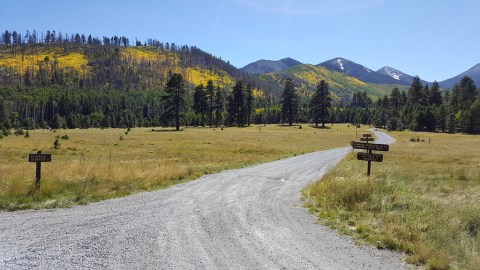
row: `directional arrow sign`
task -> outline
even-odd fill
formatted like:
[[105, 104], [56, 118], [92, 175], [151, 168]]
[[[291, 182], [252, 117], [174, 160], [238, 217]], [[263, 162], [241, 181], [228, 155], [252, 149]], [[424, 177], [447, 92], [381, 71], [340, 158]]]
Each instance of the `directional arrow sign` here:
[[374, 138], [364, 137], [359, 139], [362, 141], [368, 141], [366, 142], [370, 141], [374, 141]]
[[363, 137], [371, 137], [371, 134], [363, 134]]
[[358, 152], [357, 155], [357, 159], [360, 160], [370, 161], [377, 162], [382, 162], [383, 160], [383, 155], [381, 154], [375, 154], [360, 152]]
[[352, 147], [355, 149], [371, 150], [382, 151], [389, 151], [389, 145], [385, 144], [374, 144], [358, 142], [352, 142]]

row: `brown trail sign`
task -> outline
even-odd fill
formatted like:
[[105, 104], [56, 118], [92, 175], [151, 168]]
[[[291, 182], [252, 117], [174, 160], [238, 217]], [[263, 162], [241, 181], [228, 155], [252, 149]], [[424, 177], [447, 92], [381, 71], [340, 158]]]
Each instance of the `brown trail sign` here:
[[383, 144], [377, 144], [369, 143], [369, 141], [374, 141], [374, 138], [371, 137], [371, 134], [363, 134], [363, 138], [360, 138], [361, 141], [365, 141], [367, 143], [360, 142], [356, 142], [352, 141], [351, 144], [354, 149], [360, 149], [367, 150], [367, 152], [357, 152], [357, 160], [363, 160], [368, 162], [367, 169], [367, 175], [370, 176], [371, 168], [371, 162], [383, 162], [383, 154], [376, 154], [372, 153], [372, 150], [379, 151], [389, 151], [389, 145]]
[[51, 162], [51, 154], [41, 154], [41, 151], [40, 153], [34, 154], [29, 154], [29, 162]]
[[41, 170], [41, 163], [44, 162], [51, 162], [51, 154], [42, 154], [41, 151], [38, 151], [37, 154], [29, 154], [29, 162], [36, 162], [36, 188], [38, 189], [40, 188]]
[[382, 151], [389, 151], [389, 145], [385, 144], [374, 144], [358, 142], [352, 142], [352, 147], [355, 149], [371, 150]]
[[383, 155], [381, 154], [373, 154], [361, 152], [358, 152], [357, 155], [357, 159], [360, 160], [369, 161], [378, 162], [382, 162], [383, 160]]

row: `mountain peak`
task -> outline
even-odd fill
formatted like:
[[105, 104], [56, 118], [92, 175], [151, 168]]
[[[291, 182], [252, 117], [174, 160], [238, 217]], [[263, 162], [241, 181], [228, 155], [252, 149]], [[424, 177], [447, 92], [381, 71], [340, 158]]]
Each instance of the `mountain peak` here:
[[288, 57], [277, 61], [271, 60], [266, 60], [262, 59], [249, 64], [239, 69], [243, 71], [252, 74], [263, 74], [273, 72], [282, 71], [301, 64], [303, 63], [289, 57]]
[[362, 65], [356, 63], [344, 58], [338, 57], [329, 60], [317, 65], [322, 67], [348, 75], [356, 78], [362, 81], [370, 83], [383, 84], [390, 84], [399, 83], [397, 80], [387, 75], [378, 73]]
[[413, 77], [404, 73], [399, 70], [388, 66], [384, 66], [384, 67], [378, 70], [377, 73], [383, 74], [388, 76], [400, 82], [410, 83]]

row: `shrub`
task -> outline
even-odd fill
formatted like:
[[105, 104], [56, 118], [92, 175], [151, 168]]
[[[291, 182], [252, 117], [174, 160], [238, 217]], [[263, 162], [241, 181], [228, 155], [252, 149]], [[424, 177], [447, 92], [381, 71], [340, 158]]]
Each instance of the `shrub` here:
[[55, 139], [54, 144], [53, 142], [54, 148], [55, 149], [59, 149], [59, 148], [61, 144], [58, 138], [58, 135]]
[[21, 136], [25, 135], [25, 133], [23, 129], [16, 129], [14, 133], [15, 136], [23, 135]]

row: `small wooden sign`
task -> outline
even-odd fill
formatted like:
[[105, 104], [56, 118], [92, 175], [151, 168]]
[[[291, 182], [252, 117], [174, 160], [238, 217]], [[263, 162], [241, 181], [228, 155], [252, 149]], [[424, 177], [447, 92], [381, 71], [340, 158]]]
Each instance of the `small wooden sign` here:
[[365, 142], [374, 141], [374, 138], [366, 137], [360, 138], [361, 141], [367, 141]]
[[383, 155], [381, 154], [366, 153], [362, 152], [358, 152], [357, 155], [357, 159], [360, 160], [369, 161], [378, 162], [382, 162], [383, 160]]
[[38, 154], [29, 154], [29, 162], [51, 162], [51, 154], [40, 154], [36, 153]]
[[357, 142], [352, 142], [352, 147], [355, 149], [371, 150], [382, 151], [389, 151], [389, 145], [385, 144], [376, 144]]
[[37, 189], [41, 188], [40, 187], [41, 175], [41, 166], [42, 162], [51, 162], [51, 154], [42, 154], [41, 151], [39, 151], [35, 154], [29, 154], [29, 162], [36, 162], [36, 179], [35, 184]]
[[371, 134], [363, 134], [363, 137], [371, 137]]

